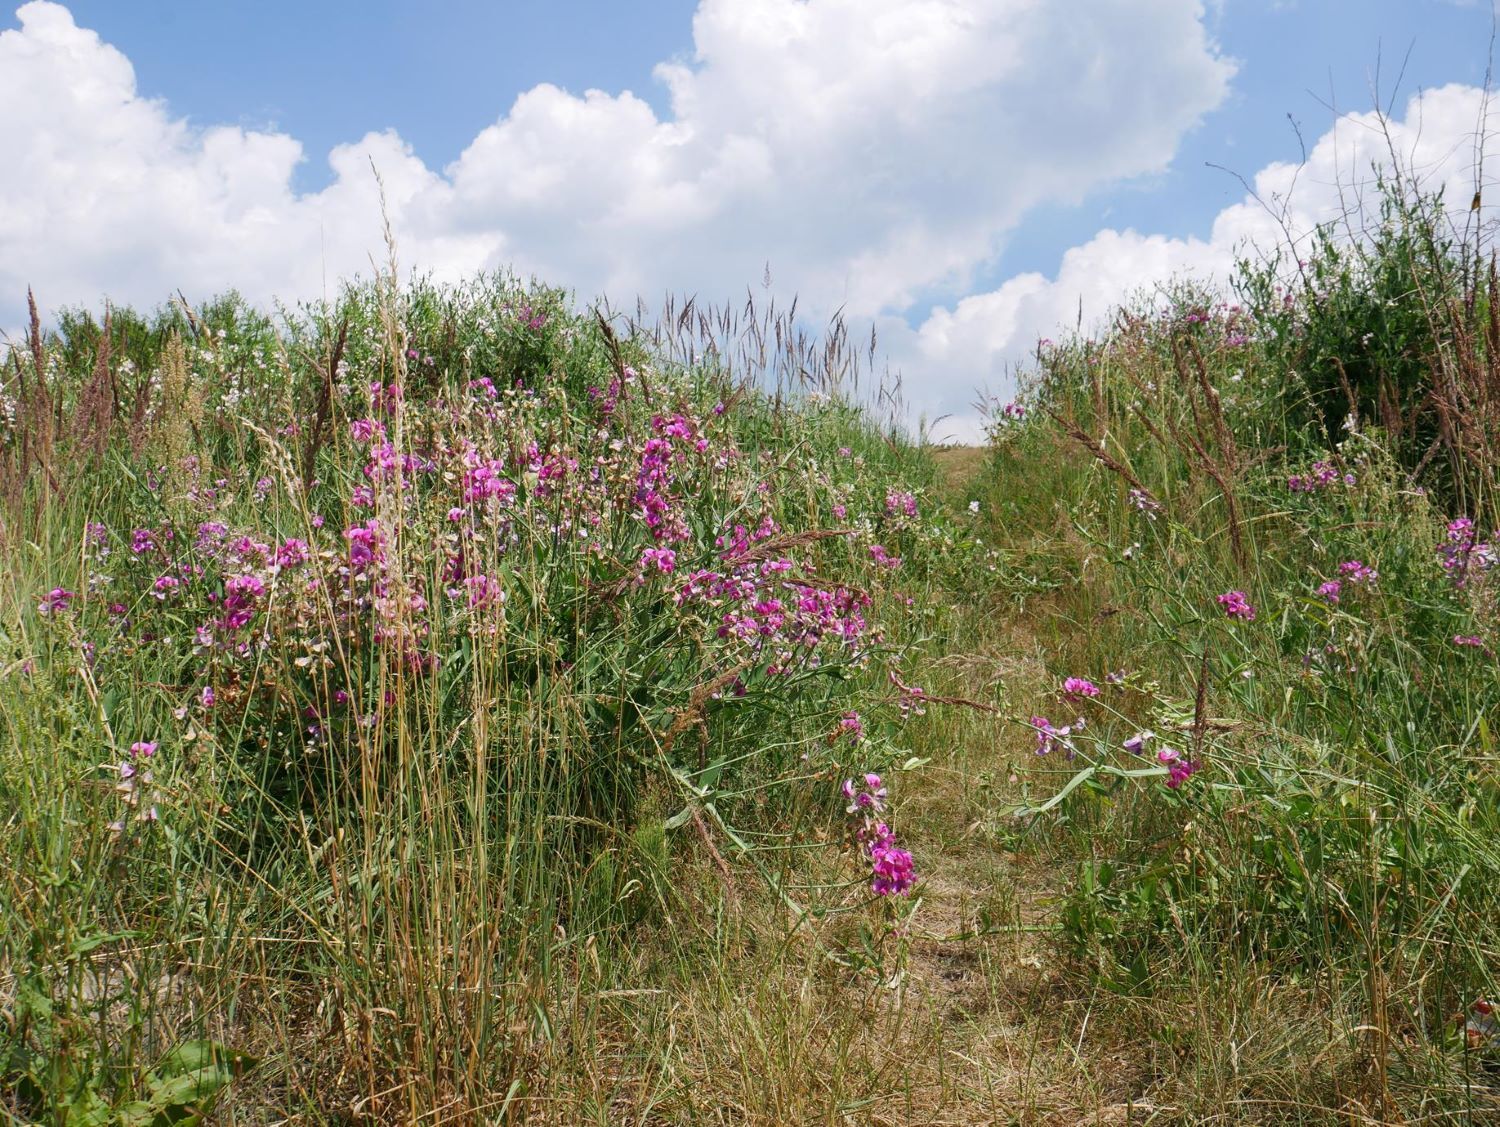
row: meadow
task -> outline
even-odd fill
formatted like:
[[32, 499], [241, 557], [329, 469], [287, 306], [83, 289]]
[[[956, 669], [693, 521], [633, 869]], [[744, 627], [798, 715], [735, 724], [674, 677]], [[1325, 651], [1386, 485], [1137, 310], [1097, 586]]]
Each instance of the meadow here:
[[263, 314], [236, 298], [38, 317], [6, 358], [0, 455], [0, 1109], [16, 1124], [465, 1123], [801, 1124], [1494, 1122], [1500, 1113], [1497, 988], [1500, 777], [1496, 773], [1500, 280], [1463, 220], [1397, 177], [1359, 231], [1329, 227], [1296, 257], [1246, 260], [1223, 294], [1185, 282], [1122, 308], [1104, 332], [1041, 344], [1014, 400], [994, 404], [985, 448], [937, 448], [895, 425], [868, 345], [835, 323], [818, 335], [772, 304], [622, 316], [541, 284], [498, 275], [444, 287], [389, 269], [329, 301]]

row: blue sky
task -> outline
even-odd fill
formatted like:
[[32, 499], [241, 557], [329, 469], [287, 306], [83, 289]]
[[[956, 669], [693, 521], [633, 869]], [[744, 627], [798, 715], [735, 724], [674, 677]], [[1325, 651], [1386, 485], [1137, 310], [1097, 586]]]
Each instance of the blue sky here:
[[1310, 145], [1339, 111], [1366, 110], [1374, 104], [1377, 85], [1386, 102], [1395, 94], [1399, 102], [1418, 90], [1456, 82], [1482, 86], [1488, 66], [1489, 9], [1437, 0], [1227, 0], [1206, 18], [1218, 42], [1239, 64], [1228, 99], [1187, 136], [1169, 171], [1098, 191], [1082, 206], [1048, 209], [1020, 230], [999, 266], [998, 277], [1015, 270], [1052, 270], [1059, 253], [1106, 226], [1123, 226], [1178, 236], [1206, 232], [1216, 214], [1243, 196], [1242, 185], [1230, 173], [1248, 176], [1271, 162], [1298, 156], [1298, 128]]
[[1437, 179], [1459, 185], [1473, 155], [1458, 151], [1481, 114], [1492, 19], [1488, 4], [1441, 0], [900, 0], [655, 0], [647, 5], [555, 0], [547, 5], [479, 2], [243, 5], [77, 0], [0, 14], [0, 139], [16, 173], [0, 189], [0, 325], [12, 325], [28, 283], [49, 308], [110, 298], [149, 303], [181, 286], [197, 294], [234, 285], [256, 300], [318, 296], [334, 277], [365, 269], [378, 238], [370, 165], [382, 172], [406, 264], [445, 276], [504, 265], [622, 303], [669, 290], [730, 297], [770, 268], [779, 288], [819, 313], [840, 306], [879, 324], [921, 412], [964, 414], [977, 384], [1002, 392], [1015, 362], [1081, 302], [1097, 316], [1128, 290], [1186, 270], [1223, 275], [1237, 241], [1266, 234], [1233, 170], [1274, 192], [1300, 153], [1290, 114], [1314, 157], [1296, 201], [1299, 221], [1326, 219], [1338, 182], [1373, 155], [1368, 118], [1377, 79], [1404, 141]]

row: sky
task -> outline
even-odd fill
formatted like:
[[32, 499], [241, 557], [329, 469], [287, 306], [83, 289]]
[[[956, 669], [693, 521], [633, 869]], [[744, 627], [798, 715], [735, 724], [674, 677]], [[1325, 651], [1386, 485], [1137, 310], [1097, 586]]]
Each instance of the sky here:
[[934, 438], [975, 438], [983, 396], [1006, 398], [1038, 339], [1105, 318], [1115, 303], [1188, 273], [1223, 284], [1241, 250], [1304, 232], [1368, 195], [1371, 164], [1394, 148], [1426, 184], [1468, 201], [1491, 109], [1485, 91], [1494, 16], [1489, 0], [655, 0], [648, 5], [559, 0], [543, 5], [477, 0], [184, 6], [159, 0], [34, 0], [0, 20], [0, 327], [21, 325], [28, 285], [46, 312], [105, 300], [151, 307], [179, 289], [197, 301], [232, 287], [259, 304], [321, 298], [382, 255], [377, 168], [405, 267], [453, 280], [478, 270], [510, 269], [625, 308], [672, 293], [736, 300], [770, 273], [773, 291], [817, 320], [841, 309], [858, 326], [875, 325], [913, 416], [933, 421]]

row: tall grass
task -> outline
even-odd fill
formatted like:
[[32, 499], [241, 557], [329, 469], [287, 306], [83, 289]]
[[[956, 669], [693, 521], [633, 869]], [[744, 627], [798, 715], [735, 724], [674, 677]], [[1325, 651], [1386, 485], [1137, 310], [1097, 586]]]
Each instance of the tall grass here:
[[[1068, 676], [1092, 678], [1100, 695], [1038, 701], [1029, 795], [997, 827], [1016, 840], [1042, 841], [1073, 873], [1060, 916], [1078, 968], [1118, 998], [1115, 1014], [1178, 1054], [1155, 1090], [1189, 1115], [1265, 1118], [1353, 1114], [1373, 1119], [1494, 1113], [1493, 1045], [1474, 1007], [1495, 996], [1500, 876], [1494, 783], [1496, 671], [1493, 481], [1491, 279], [1441, 237], [1442, 208], [1393, 186], [1376, 239], [1354, 243], [1326, 235], [1299, 281], [1268, 267], [1243, 267], [1240, 303], [1183, 291], [1166, 308], [1122, 317], [1111, 334], [1048, 351], [1021, 409], [997, 416], [990, 472], [993, 531], [1033, 587], [1013, 583], [1019, 612], [1045, 642], [1055, 686]], [[1279, 1076], [1245, 1065], [1237, 1045], [1273, 1041]], [[1294, 999], [1295, 1020], [1270, 998]]]
[[465, 1122], [583, 1115], [557, 1077], [632, 1020], [621, 1000], [662, 994], [629, 978], [633, 945], [655, 933], [657, 957], [697, 974], [719, 927], [685, 925], [731, 908], [749, 887], [804, 922], [831, 909], [868, 916], [876, 944], [892, 917], [870, 890], [872, 853], [855, 843], [836, 867], [807, 867], [808, 847], [843, 832], [841, 779], [894, 766], [901, 711], [885, 671], [918, 633], [892, 587], [920, 534], [914, 519], [928, 469], [915, 449], [847, 403], [857, 364], [839, 331], [815, 347], [779, 315], [677, 312], [656, 328], [573, 311], [561, 293], [495, 278], [451, 289], [382, 280], [273, 324], [231, 298], [204, 308], [69, 316], [11, 356], [5, 455], [3, 739], [6, 873], [0, 885], [6, 1088], [12, 1114], [57, 1122], [131, 1122], [172, 1079], [184, 1044], [213, 1064], [173, 1115], [240, 1075], [229, 1098], [242, 1114], [401, 1122]]

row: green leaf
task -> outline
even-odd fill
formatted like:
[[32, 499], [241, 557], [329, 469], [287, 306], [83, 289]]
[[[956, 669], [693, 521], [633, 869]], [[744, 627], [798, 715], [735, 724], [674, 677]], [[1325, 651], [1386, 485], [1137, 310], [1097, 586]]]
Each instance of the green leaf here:
[[1076, 773], [1060, 791], [1040, 806], [1022, 806], [1013, 808], [1009, 811], [1015, 818], [1045, 813], [1058, 805], [1075, 789], [1092, 778], [1097, 772], [1097, 767], [1089, 766]]
[[146, 1102], [153, 1114], [147, 1122], [153, 1127], [166, 1127], [171, 1124], [196, 1124], [217, 1096], [236, 1076], [255, 1063], [253, 1058], [212, 1041], [202, 1040], [182, 1043], [169, 1053], [147, 1079], [151, 1097]]
[[664, 820], [663, 825], [666, 830], [675, 830], [685, 825], [691, 820], [694, 809], [691, 805]]
[[107, 1127], [112, 1117], [110, 1108], [90, 1085], [86, 1085], [74, 1095], [68, 1105], [64, 1121], [67, 1127]]

